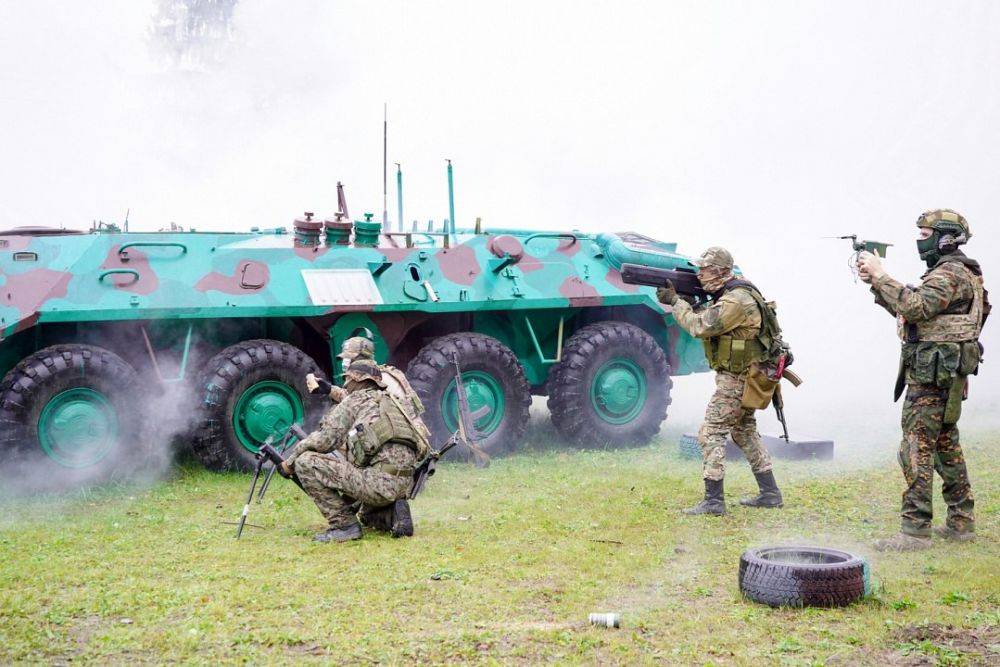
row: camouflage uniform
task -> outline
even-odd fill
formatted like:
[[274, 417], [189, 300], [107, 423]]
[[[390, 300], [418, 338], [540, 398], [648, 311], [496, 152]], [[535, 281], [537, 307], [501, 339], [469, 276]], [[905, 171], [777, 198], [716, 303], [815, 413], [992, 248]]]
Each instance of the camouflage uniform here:
[[982, 312], [983, 296], [981, 272], [976, 262], [969, 260], [960, 252], [942, 256], [923, 276], [920, 287], [905, 286], [884, 273], [871, 282], [876, 302], [898, 318], [903, 345], [897, 394], [905, 381], [906, 394], [902, 412], [902, 436], [899, 459], [907, 486], [902, 499], [901, 532], [914, 537], [929, 537], [931, 533], [933, 471], [937, 470], [943, 481], [942, 493], [948, 507], [947, 527], [958, 534], [974, 533], [974, 500], [959, 439], [956, 414], [945, 414], [950, 395], [960, 394], [966, 389], [967, 377], [979, 360], [978, 329], [970, 340], [969, 333], [948, 336], [949, 318], [981, 318], [974, 311]]
[[[741, 407], [748, 372], [735, 373], [721, 368], [716, 368], [716, 390], [707, 407], [704, 421], [699, 431], [699, 442], [704, 458], [703, 477], [709, 480], [722, 480], [724, 476], [725, 448], [727, 436], [731, 435], [735, 443], [740, 447], [755, 474], [772, 470], [771, 458], [759, 437], [753, 409]], [[710, 307], [696, 311], [686, 301], [678, 300], [673, 306], [673, 315], [679, 326], [695, 337], [708, 340], [727, 334], [738, 340], [752, 340], [757, 334], [762, 322], [758, 304], [747, 288], [736, 288], [726, 292]]]
[[[394, 438], [385, 443], [371, 442], [372, 425], [391, 416], [395, 426], [406, 429], [405, 420], [386, 413], [393, 410], [393, 404], [384, 390], [376, 388], [366, 388], [352, 392], [322, 418], [319, 429], [295, 445], [288, 460], [304, 489], [313, 499], [333, 530], [357, 524], [353, 506], [360, 500], [363, 512], [387, 506], [407, 496], [412, 485], [413, 470], [421, 457], [420, 448]], [[358, 424], [367, 427], [361, 436], [355, 432]]]

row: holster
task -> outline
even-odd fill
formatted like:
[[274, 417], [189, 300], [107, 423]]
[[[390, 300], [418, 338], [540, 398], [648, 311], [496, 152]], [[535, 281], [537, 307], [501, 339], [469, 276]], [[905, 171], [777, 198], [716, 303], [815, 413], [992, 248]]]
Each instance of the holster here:
[[965, 397], [968, 379], [966, 376], [960, 376], [955, 378], [949, 390], [943, 418], [943, 423], [949, 425], [957, 423], [960, 419], [962, 408], [962, 403]]

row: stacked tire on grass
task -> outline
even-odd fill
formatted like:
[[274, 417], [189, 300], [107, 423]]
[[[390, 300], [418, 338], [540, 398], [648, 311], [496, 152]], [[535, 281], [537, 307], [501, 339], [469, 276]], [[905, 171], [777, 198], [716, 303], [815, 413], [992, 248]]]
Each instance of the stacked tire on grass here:
[[858, 556], [838, 550], [803, 546], [779, 546], [747, 550], [740, 558], [739, 583], [741, 592], [747, 599], [774, 607], [801, 607], [805, 606], [828, 607], [846, 606], [863, 598], [870, 590], [868, 563]]

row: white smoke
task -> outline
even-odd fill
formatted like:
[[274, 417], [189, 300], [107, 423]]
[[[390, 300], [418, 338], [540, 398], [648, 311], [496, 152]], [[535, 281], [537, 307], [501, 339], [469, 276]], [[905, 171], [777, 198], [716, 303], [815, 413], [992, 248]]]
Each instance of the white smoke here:
[[[636, 230], [678, 244], [690, 255], [716, 243], [730, 248], [747, 275], [774, 300], [805, 385], [785, 393], [792, 435], [834, 438], [841, 452], [888, 451], [897, 434], [899, 406], [890, 403], [898, 350], [892, 321], [848, 274], [848, 243], [820, 237], [854, 233], [892, 243], [887, 268], [909, 283], [923, 271], [913, 247], [915, 216], [927, 208], [951, 206], [969, 217], [975, 236], [966, 251], [983, 262], [989, 287], [1000, 264], [994, 221], [1000, 216], [1000, 193], [994, 183], [1000, 140], [994, 126], [1000, 111], [1000, 6], [989, 2], [776, 2], [761, 4], [663, 2], [359, 3], [244, 1], [236, 5], [223, 51], [192, 68], [166, 64], [151, 32], [160, 3], [129, 1], [90, 6], [53, 2], [5, 3], [0, 28], [0, 119], [5, 157], [0, 163], [0, 227], [28, 224], [88, 225], [92, 218], [119, 220], [130, 207], [132, 229], [160, 229], [172, 221], [206, 230], [286, 225], [304, 209], [327, 213], [335, 208], [334, 183], [345, 180], [352, 213], [381, 207], [381, 122], [383, 102], [389, 102], [390, 161], [404, 163], [407, 221], [447, 216], [444, 157], [455, 160], [459, 226], [482, 216], [487, 226]], [[996, 427], [1000, 384], [992, 359], [1000, 350], [996, 322], [983, 335], [988, 354], [980, 377], [974, 378], [963, 424]], [[685, 431], [696, 428], [711, 387], [707, 375], [678, 381], [671, 419]], [[768, 412], [760, 417], [765, 432], [777, 430]]]

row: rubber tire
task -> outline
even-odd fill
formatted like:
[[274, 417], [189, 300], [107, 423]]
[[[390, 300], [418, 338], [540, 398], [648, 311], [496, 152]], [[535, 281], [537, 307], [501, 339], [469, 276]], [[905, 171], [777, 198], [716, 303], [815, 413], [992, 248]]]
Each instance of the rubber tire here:
[[255, 457], [239, 440], [233, 427], [233, 411], [239, 398], [246, 389], [259, 382], [269, 380], [282, 382], [296, 390], [303, 405], [305, 431], [310, 432], [316, 428], [328, 401], [309, 394], [305, 386], [305, 376], [309, 373], [321, 374], [317, 364], [310, 356], [290, 344], [270, 339], [257, 339], [242, 342], [229, 346], [211, 358], [207, 363], [198, 386], [203, 390], [203, 397], [197, 430], [192, 447], [196, 456], [208, 469], [219, 472], [231, 470], [251, 470], [255, 464]]
[[[488, 373], [499, 382], [504, 395], [505, 415], [496, 429], [476, 444], [490, 456], [511, 452], [522, 441], [528, 425], [531, 396], [529, 386], [518, 358], [509, 348], [495, 338], [479, 333], [464, 332], [442, 336], [431, 341], [409, 363], [406, 375], [425, 407], [423, 420], [432, 433], [435, 446], [442, 444], [451, 434], [444, 422], [441, 409], [441, 401], [444, 393], [455, 377], [453, 359], [456, 354], [463, 373], [476, 370]], [[468, 455], [458, 451], [457, 456]]]
[[[622, 445], [640, 445], [648, 443], [659, 431], [669, 406], [672, 381], [666, 355], [653, 338], [639, 327], [623, 322], [600, 322], [579, 329], [567, 342], [561, 360], [550, 371], [548, 382], [548, 406], [554, 426], [565, 440], [587, 446]], [[642, 411], [636, 418], [626, 424], [614, 425], [602, 419], [591, 404], [590, 389], [596, 370], [613, 357], [625, 357], [635, 362], [645, 371], [647, 383], [647, 399]]]
[[[774, 607], [788, 606], [841, 607], [862, 599], [869, 591], [869, 574], [867, 562], [861, 557], [838, 550], [807, 546], [780, 546], [747, 550], [740, 558], [739, 581], [740, 591], [747, 599]], [[822, 563], [794, 562], [785, 559], [775, 560], [774, 555], [784, 555], [793, 560], [809, 559], [827, 561]]]
[[[0, 385], [0, 455], [6, 473], [24, 481], [31, 480], [25, 491], [47, 491], [72, 485], [101, 482], [119, 474], [125, 474], [143, 469], [149, 444], [141, 434], [141, 394], [135, 369], [115, 353], [96, 346], [80, 344], [61, 344], [45, 348], [25, 358], [6, 374]], [[38, 437], [38, 420], [44, 407], [54, 395], [75, 387], [86, 387], [100, 392], [117, 411], [119, 440], [99, 462], [88, 468], [67, 468], [49, 458], [41, 449]]]

